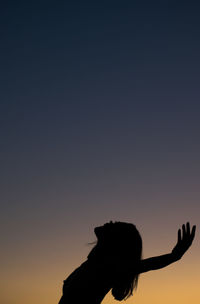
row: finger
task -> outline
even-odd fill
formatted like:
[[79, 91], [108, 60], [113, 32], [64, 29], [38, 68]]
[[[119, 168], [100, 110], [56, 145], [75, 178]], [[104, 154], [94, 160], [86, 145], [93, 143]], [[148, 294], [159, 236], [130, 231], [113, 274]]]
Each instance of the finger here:
[[195, 234], [196, 230], [196, 226], [195, 224], [192, 228], [191, 235], [191, 240], [193, 241]]
[[189, 237], [190, 234], [190, 224], [191, 223], [187, 222], [186, 227], [186, 232]]
[[181, 229], [179, 229], [178, 232], [178, 242], [181, 242]]
[[186, 231], [185, 224], [183, 224], [182, 226], [182, 230], [183, 234], [182, 237], [183, 239], [186, 235]]

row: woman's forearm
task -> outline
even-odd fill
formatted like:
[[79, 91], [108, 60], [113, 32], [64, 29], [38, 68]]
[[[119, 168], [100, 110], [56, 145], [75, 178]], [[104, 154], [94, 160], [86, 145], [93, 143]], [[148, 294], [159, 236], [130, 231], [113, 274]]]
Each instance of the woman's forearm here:
[[153, 270], [155, 270], [163, 268], [177, 261], [178, 259], [171, 253], [163, 255], [154, 257], [153, 257], [146, 259], [142, 260], [139, 269], [140, 267], [139, 272], [141, 273]]

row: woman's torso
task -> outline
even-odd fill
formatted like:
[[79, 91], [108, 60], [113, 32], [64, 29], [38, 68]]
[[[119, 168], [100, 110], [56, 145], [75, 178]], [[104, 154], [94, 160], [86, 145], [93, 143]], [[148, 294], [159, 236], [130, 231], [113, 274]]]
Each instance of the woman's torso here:
[[72, 273], [64, 282], [63, 289], [63, 295], [60, 300], [59, 304], [78, 304], [82, 303], [93, 304], [99, 304], [112, 287], [112, 271], [109, 269], [104, 267], [96, 262], [87, 260], [83, 263], [76, 269]]

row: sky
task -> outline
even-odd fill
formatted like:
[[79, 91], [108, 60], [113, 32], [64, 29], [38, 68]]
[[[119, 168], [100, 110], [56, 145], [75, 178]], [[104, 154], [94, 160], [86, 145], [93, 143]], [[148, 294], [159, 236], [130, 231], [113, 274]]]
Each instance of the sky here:
[[[176, 243], [178, 228], [187, 221], [197, 225], [196, 238], [192, 247], [180, 261], [162, 270], [140, 275], [137, 293], [126, 302], [135, 304], [199, 303], [199, 257], [200, 181], [199, 144], [200, 121], [199, 82], [200, 72], [200, 23], [199, 19], [200, 5], [194, 1], [7, 1], [1, 4], [0, 13], [1, 42], [0, 71], [1, 82], [0, 99], [0, 118], [1, 146], [0, 150], [1, 172], [0, 176], [1, 196], [0, 228], [1, 242], [1, 257], [0, 302], [6, 304], [57, 304], [61, 296], [63, 280], [84, 261], [92, 247], [88, 243], [96, 241], [93, 228], [111, 220], [131, 222], [137, 225], [143, 239], [143, 258], [170, 252]], [[115, 300], [108, 294], [102, 304], [115, 304]]]

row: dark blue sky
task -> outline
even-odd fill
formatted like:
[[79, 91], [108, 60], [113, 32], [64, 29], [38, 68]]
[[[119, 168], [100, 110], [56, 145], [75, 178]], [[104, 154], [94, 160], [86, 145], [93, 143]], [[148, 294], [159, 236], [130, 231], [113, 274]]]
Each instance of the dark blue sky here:
[[[12, 170], [11, 162], [20, 157], [22, 167], [32, 159], [30, 166], [40, 160], [45, 162], [48, 157], [57, 164], [58, 159], [62, 164], [69, 158], [75, 158], [77, 163], [84, 154], [91, 161], [100, 150], [106, 159], [106, 149], [113, 155], [121, 149], [139, 153], [141, 142], [150, 155], [159, 149], [169, 150], [172, 143], [182, 151], [194, 146], [196, 150], [199, 127], [199, 75], [200, 65], [199, 56], [200, 50], [199, 33], [200, 29], [199, 14], [199, 5], [186, 2], [166, 1], [161, 5], [159, 0], [152, 3], [147, 1], [103, 2], [81, 2], [50, 1], [29, 3], [25, 2], [14, 3], [8, 2], [1, 7], [1, 84], [1, 119], [3, 164], [6, 168]], [[89, 153], [93, 150], [92, 157]]]
[[[68, 2], [63, 1], [33, 2], [7, 2], [1, 6], [1, 86], [1, 119], [3, 164], [6, 168], [12, 170], [11, 162], [20, 157], [22, 167], [32, 159], [30, 166], [40, 160], [45, 162], [48, 157], [57, 164], [58, 160], [65, 163], [68, 158], [75, 158], [77, 163], [84, 154], [91, 161], [100, 150], [106, 159], [106, 153], [118, 153], [122, 156], [120, 149], [128, 150], [132, 153], [140, 153], [140, 142], [151, 156], [158, 149], [169, 150], [172, 143], [181, 151], [198, 145], [197, 138], [199, 131], [199, 75], [200, 65], [199, 56], [200, 50], [199, 33], [200, 29], [199, 14], [199, 5], [185, 1], [165, 1], [163, 5], [158, 1], [150, 2], [146, 1]], [[89, 153], [93, 150], [92, 157]]]
[[[1, 8], [1, 92], [1, 154], [2, 192], [9, 215], [10, 209], [19, 211], [19, 215], [27, 212], [26, 205], [29, 200], [28, 209], [33, 210], [37, 205], [36, 214], [51, 202], [53, 215], [60, 195], [66, 197], [67, 204], [60, 209], [63, 214], [71, 204], [70, 199], [79, 192], [83, 194], [104, 192], [108, 197], [117, 190], [122, 189], [122, 196], [131, 191], [147, 187], [150, 192], [159, 187], [166, 189], [168, 183], [178, 191], [188, 185], [192, 190], [199, 175], [199, 133], [200, 129], [199, 116], [200, 112], [199, 97], [200, 44], [199, 39], [200, 24], [199, 19], [199, 5], [192, 2], [165, 1], [162, 5], [159, 0], [152, 3], [147, 1], [83, 2], [54, 1], [31, 2], [6, 2]], [[92, 203], [92, 198], [86, 204], [89, 209]], [[83, 203], [76, 199], [75, 207]]]

